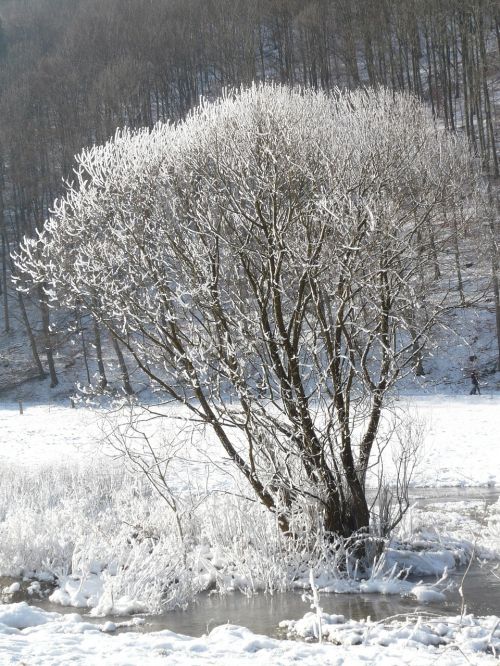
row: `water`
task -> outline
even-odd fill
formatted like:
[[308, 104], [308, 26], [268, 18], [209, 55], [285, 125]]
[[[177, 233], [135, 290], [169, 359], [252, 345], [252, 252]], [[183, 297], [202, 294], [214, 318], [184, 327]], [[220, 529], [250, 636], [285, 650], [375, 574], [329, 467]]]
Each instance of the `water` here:
[[418, 502], [419, 507], [428, 504], [455, 502], [463, 502], [483, 501], [485, 505], [489, 505], [497, 501], [499, 497], [499, 488], [491, 486], [483, 487], [469, 488], [465, 487], [419, 488], [410, 488], [409, 494], [411, 502]]
[[[278, 625], [282, 619], [300, 619], [311, 608], [298, 591], [272, 595], [260, 594], [248, 597], [240, 593], [232, 593], [222, 596], [211, 594], [203, 594], [185, 611], [176, 611], [154, 616], [143, 616], [146, 622], [133, 630], [146, 632], [166, 629], [191, 636], [200, 636], [218, 625], [227, 623], [245, 626], [257, 633], [280, 637]], [[454, 584], [454, 589], [446, 592], [447, 602], [419, 605], [414, 599], [401, 597], [397, 595], [365, 594], [322, 594], [320, 601], [323, 610], [328, 613], [342, 614], [347, 618], [360, 619], [370, 616], [372, 620], [379, 620], [396, 615], [406, 615], [421, 609], [444, 615], [457, 615], [462, 611], [462, 601], [458, 589], [465, 572], [464, 568], [451, 573], [450, 578]], [[500, 615], [500, 580], [491, 573], [494, 563], [482, 566], [475, 562], [467, 573], [463, 586], [467, 612], [479, 615]], [[422, 504], [445, 502], [469, 502], [480, 500], [488, 504], [498, 500], [498, 489], [486, 488], [482, 489], [417, 489], [411, 498]], [[46, 600], [35, 600], [22, 590], [13, 597], [12, 601], [25, 600], [44, 609], [61, 613], [76, 612], [82, 613], [82, 609], [66, 608], [52, 604]], [[85, 616], [88, 621], [102, 623], [107, 619], [121, 621], [128, 618], [93, 618]], [[0, 588], [11, 584], [13, 579], [0, 578]], [[433, 578], [424, 582], [434, 582]]]
[[[236, 592], [225, 596], [201, 595], [197, 603], [182, 612], [175, 612], [147, 618], [145, 625], [139, 626], [139, 631], [154, 631], [165, 629], [197, 637], [218, 625], [227, 623], [245, 626], [257, 633], [279, 636], [278, 623], [285, 619], [300, 619], [310, 608], [310, 604], [303, 601], [301, 593], [290, 592], [271, 596], [262, 594], [248, 598]], [[320, 596], [320, 605], [326, 613], [343, 614], [346, 618], [361, 619], [370, 616], [374, 621], [400, 614], [406, 615], [417, 610], [431, 611], [444, 615], [455, 615], [461, 613], [461, 599], [457, 589], [447, 593], [447, 603], [418, 605], [415, 600], [394, 595], [366, 594], [341, 595], [325, 594]], [[467, 611], [479, 615], [500, 615], [500, 581], [490, 574], [488, 570], [475, 565], [469, 570], [464, 586], [464, 592], [467, 603]], [[452, 576], [459, 585], [464, 572], [458, 572]]]
[[[289, 592], [274, 595], [258, 594], [248, 597], [240, 593], [232, 593], [222, 596], [211, 594], [200, 594], [196, 602], [183, 611], [176, 611], [154, 616], [143, 616], [146, 622], [133, 629], [142, 632], [168, 630], [192, 636], [200, 636], [218, 625], [227, 623], [245, 626], [257, 633], [280, 637], [278, 625], [282, 619], [300, 619], [310, 608], [309, 603], [303, 600], [300, 592]], [[457, 589], [465, 572], [457, 570], [451, 574], [455, 589], [446, 593], [447, 599], [445, 603], [419, 605], [414, 599], [401, 597], [397, 595], [365, 594], [321, 594], [320, 601], [323, 610], [328, 613], [343, 614], [346, 618], [361, 619], [370, 616], [372, 620], [379, 620], [396, 615], [405, 615], [420, 610], [430, 611], [443, 615], [460, 615], [462, 601]], [[468, 611], [478, 615], [500, 615], [500, 580], [490, 573], [491, 566], [482, 566], [475, 564], [468, 571], [463, 587]], [[52, 604], [46, 600], [35, 600], [21, 591], [13, 597], [13, 601], [25, 600], [43, 609], [62, 613], [83, 612], [83, 609], [75, 609]], [[130, 619], [125, 617], [96, 618], [85, 615], [85, 620], [100, 624], [109, 619], [116, 622]], [[0, 579], [1, 587], [10, 584], [14, 579]]]

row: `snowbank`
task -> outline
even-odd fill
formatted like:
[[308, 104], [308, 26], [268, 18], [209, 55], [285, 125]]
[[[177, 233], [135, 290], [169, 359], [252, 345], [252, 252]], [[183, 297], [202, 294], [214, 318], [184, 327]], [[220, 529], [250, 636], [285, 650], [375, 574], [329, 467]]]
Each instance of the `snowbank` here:
[[[314, 612], [310, 612], [298, 621], [283, 621], [279, 625], [286, 630], [289, 638], [299, 637], [308, 640], [317, 640], [321, 633], [322, 639], [340, 646], [378, 646], [422, 649], [426, 648], [433, 652], [437, 660], [438, 654], [435, 648], [441, 648], [450, 651], [460, 651], [464, 657], [469, 654], [480, 653], [496, 655], [500, 654], [500, 618], [495, 616], [477, 617], [470, 615], [451, 617], [438, 617], [428, 614], [379, 622], [347, 620], [344, 616]], [[455, 663], [462, 663], [455, 652]]]
[[[38, 611], [35, 616], [25, 603], [0, 606], [0, 663], [5, 664], [35, 663], [39, 666], [57, 666], [69, 663], [88, 666], [124, 666], [152, 666], [168, 664], [176, 666], [237, 666], [246, 664], [271, 666], [288, 666], [293, 663], [309, 666], [359, 666], [369, 664], [382, 666], [397, 665], [427, 666], [439, 658], [439, 666], [456, 666], [470, 664], [470, 657], [474, 654], [474, 664], [486, 665], [498, 663], [490, 651], [500, 649], [499, 617], [477, 618], [472, 617], [420, 619], [379, 623], [346, 621], [342, 616], [322, 616], [323, 637], [339, 645], [323, 644], [308, 645], [302, 642], [274, 639], [253, 633], [246, 628], [228, 624], [214, 628], [207, 636], [192, 638], [167, 631], [146, 634], [133, 632], [110, 635], [119, 626], [108, 623], [101, 625], [90, 624], [77, 614], [63, 615]], [[291, 637], [303, 637], [310, 640], [317, 634], [317, 616], [310, 612], [302, 620], [281, 622]]]

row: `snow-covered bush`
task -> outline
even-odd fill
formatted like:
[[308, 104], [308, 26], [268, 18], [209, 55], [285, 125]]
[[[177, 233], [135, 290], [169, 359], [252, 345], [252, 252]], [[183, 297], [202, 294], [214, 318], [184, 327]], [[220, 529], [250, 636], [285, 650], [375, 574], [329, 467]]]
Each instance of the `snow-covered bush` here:
[[[134, 477], [124, 468], [106, 458], [97, 458], [86, 466], [37, 468], [5, 467], [0, 475], [0, 575], [50, 578], [55, 586], [50, 600], [60, 604], [93, 609], [96, 614], [121, 614], [140, 611], [155, 612], [183, 607], [202, 591], [253, 593], [259, 591], [276, 592], [309, 589], [311, 571], [316, 586], [323, 592], [406, 594], [422, 600], [441, 598], [446, 582], [419, 584], [406, 578], [408, 572], [439, 576], [446, 570], [468, 561], [473, 545], [458, 534], [446, 533], [442, 512], [439, 519], [443, 532], [430, 532], [428, 515], [416, 516], [411, 530], [408, 521], [402, 526], [401, 541], [394, 540], [381, 556], [375, 556], [370, 567], [362, 569], [356, 565], [356, 538], [327, 540], [321, 529], [298, 531], [295, 540], [284, 536], [275, 517], [257, 502], [246, 498], [235, 489], [230, 493], [210, 492], [183, 517], [183, 540], [180, 535], [174, 513], [142, 476]], [[476, 546], [483, 552], [490, 544], [491, 530], [486, 526], [483, 540]], [[491, 510], [491, 527], [498, 521], [498, 511]]]
[[439, 130], [428, 111], [412, 96], [377, 90], [330, 94], [263, 84], [228, 94], [212, 104], [202, 103], [182, 124], [158, 124], [153, 130], [121, 131], [108, 143], [81, 153], [75, 186], [70, 186], [37, 239], [27, 240], [16, 264], [24, 276], [43, 285], [52, 302], [89, 310], [132, 355], [140, 369], [170, 398], [187, 406], [193, 417], [212, 428], [232, 462], [244, 476], [263, 505], [276, 515], [282, 531], [293, 535], [293, 516], [304, 503], [314, 504], [326, 531], [346, 537], [371, 525], [365, 490], [366, 474], [378, 434], [384, 397], [404, 371], [416, 364], [429, 333], [444, 312], [464, 301], [454, 289], [434, 291], [436, 254], [453, 248], [461, 227], [447, 222], [465, 206], [474, 212], [466, 218], [471, 225], [482, 213], [473, 205], [479, 194], [478, 173], [464, 138]]

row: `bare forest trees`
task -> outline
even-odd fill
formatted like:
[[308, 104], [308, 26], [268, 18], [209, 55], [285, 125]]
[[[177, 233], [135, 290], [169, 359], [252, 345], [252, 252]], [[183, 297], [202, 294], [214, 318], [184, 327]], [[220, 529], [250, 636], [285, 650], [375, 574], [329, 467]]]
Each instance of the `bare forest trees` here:
[[[23, 322], [34, 360], [49, 344], [47, 362], [55, 356], [58, 336], [47, 329], [43, 303], [35, 292], [19, 296], [13, 294], [9, 256], [25, 235], [33, 236], [43, 223], [55, 198], [63, 193], [63, 179], [73, 179], [74, 155], [84, 147], [106, 141], [120, 127], [153, 127], [157, 121], [181, 120], [201, 98], [214, 99], [224, 88], [259, 81], [274, 81], [332, 91], [335, 87], [384, 86], [392, 90], [409, 92], [424, 100], [448, 129], [466, 134], [495, 190], [498, 186], [498, 92], [495, 88], [495, 73], [500, 53], [498, 6], [493, 0], [369, 0], [306, 0], [26, 0], [4, 0], [0, 5], [0, 206], [2, 298], [1, 330], [12, 331], [13, 322]], [[95, 378], [101, 384], [100, 340], [95, 338]], [[455, 252], [459, 289], [464, 290], [460, 248]], [[491, 263], [483, 256], [477, 271], [491, 274]], [[435, 276], [441, 273], [439, 248], [434, 253]], [[89, 339], [99, 333], [87, 317]], [[53, 384], [57, 368], [53, 363], [50, 372]], [[498, 237], [490, 246], [498, 248]]]
[[[214, 430], [226, 452], [266, 507], [274, 511], [284, 532], [293, 532], [302, 509], [310, 502], [318, 504], [326, 530], [347, 536], [370, 525], [365, 485], [371, 454], [378, 436], [385, 394], [414, 363], [430, 332], [447, 309], [461, 305], [458, 292], [433, 291], [435, 251], [452, 248], [457, 230], [446, 223], [446, 215], [457, 214], [465, 200], [472, 209], [479, 178], [465, 141], [436, 127], [430, 114], [411, 96], [380, 91], [328, 95], [267, 85], [229, 94], [216, 103], [200, 105], [181, 125], [159, 125], [152, 131], [122, 132], [105, 145], [84, 151], [79, 158], [78, 180], [59, 203], [38, 238], [26, 241], [17, 264], [35, 283], [45, 283], [52, 302], [71, 309], [77, 302], [107, 328], [154, 384]], [[425, 307], [419, 307], [425, 290]]]

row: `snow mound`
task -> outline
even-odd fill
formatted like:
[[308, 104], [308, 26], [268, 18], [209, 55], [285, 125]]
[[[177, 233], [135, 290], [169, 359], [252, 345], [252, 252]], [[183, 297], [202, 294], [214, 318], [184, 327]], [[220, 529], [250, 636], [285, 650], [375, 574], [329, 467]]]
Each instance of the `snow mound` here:
[[41, 625], [59, 618], [59, 614], [45, 611], [29, 605], [25, 602], [10, 604], [0, 605], [0, 625], [13, 628], [20, 629]]
[[[500, 654], [500, 618], [495, 616], [477, 617], [470, 615], [451, 617], [435, 617], [425, 614], [408, 617], [403, 620], [372, 622], [368, 619], [359, 621], [353, 620], [346, 620], [341, 616], [319, 613], [320, 619], [317, 612], [310, 612], [298, 621], [282, 621], [280, 627], [287, 630], [288, 638], [302, 638], [306, 640], [319, 640], [321, 627], [321, 638], [337, 645], [347, 646], [358, 645], [380, 645], [384, 646], [395, 645], [418, 648], [443, 647], [450, 649], [460, 649], [464, 654], [480, 652], [496, 655]], [[439, 594], [422, 586], [422, 597], [427, 598], [431, 594]]]
[[[28, 663], [40, 666], [62, 666], [69, 663], [78, 666], [124, 666], [163, 666], [167, 663], [176, 666], [288, 666], [293, 663], [303, 666], [372, 666], [427, 666], [438, 659], [440, 666], [464, 666], [471, 663], [486, 666], [498, 663], [493, 655], [500, 649], [500, 617], [417, 618], [373, 624], [369, 619], [361, 621], [345, 620], [344, 616], [321, 614], [322, 635], [327, 642], [322, 644], [307, 644], [301, 641], [280, 640], [255, 634], [245, 627], [229, 624], [214, 628], [210, 633], [199, 638], [184, 636], [167, 630], [151, 633], [126, 632], [111, 636], [118, 627], [132, 624], [107, 622], [102, 625], [89, 624], [78, 614], [63, 615], [30, 608], [26, 603], [0, 606], [0, 664]], [[287, 629], [289, 637], [313, 640], [318, 637], [318, 617], [316, 613], [308, 613], [300, 621], [282, 621], [281, 626]]]

